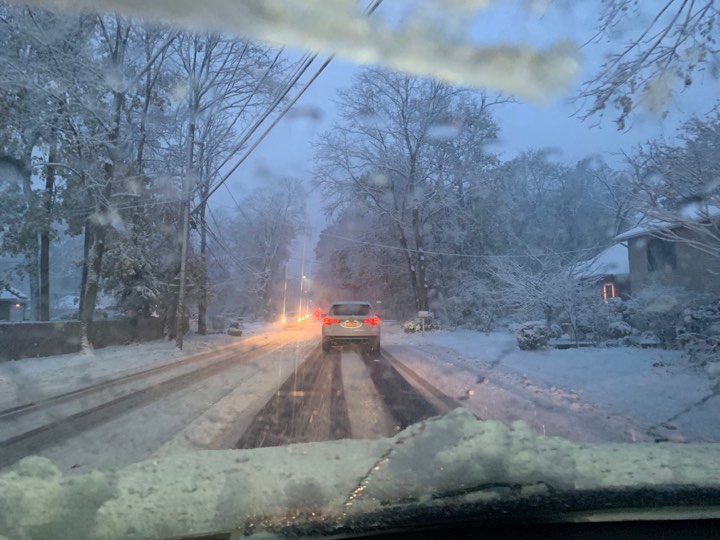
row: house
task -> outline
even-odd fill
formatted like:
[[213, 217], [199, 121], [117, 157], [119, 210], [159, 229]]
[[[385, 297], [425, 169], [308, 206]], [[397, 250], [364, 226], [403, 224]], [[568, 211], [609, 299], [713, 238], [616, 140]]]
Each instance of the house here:
[[609, 247], [590, 260], [580, 263], [575, 267], [574, 275], [580, 279], [596, 283], [604, 301], [614, 297], [626, 297], [630, 295], [630, 272], [627, 246], [619, 243]]
[[702, 229], [693, 225], [701, 223], [701, 217], [691, 216], [686, 219], [671, 223], [657, 219], [649, 220], [617, 236], [615, 240], [626, 244], [628, 251], [630, 279], [634, 293], [654, 284], [681, 287], [703, 293], [720, 293], [720, 259], [709, 254], [703, 250], [693, 246], [694, 242], [700, 244], [708, 242], [709, 236], [701, 235]]
[[28, 301], [28, 297], [11, 287], [8, 286], [0, 290], [0, 321], [19, 322], [25, 320], [25, 313]]

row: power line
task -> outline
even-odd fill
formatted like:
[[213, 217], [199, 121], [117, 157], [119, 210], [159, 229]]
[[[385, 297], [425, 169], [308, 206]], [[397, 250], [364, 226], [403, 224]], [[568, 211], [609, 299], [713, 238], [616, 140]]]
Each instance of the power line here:
[[[230, 161], [230, 156], [241, 149], [280, 103], [285, 99], [293, 87], [318, 56], [317, 53], [305, 53], [298, 62], [298, 66], [284, 86], [282, 91], [261, 116], [247, 131], [241, 140], [215, 170], [213, 175]], [[269, 127], [262, 133], [260, 137], [196, 206], [190, 214], [196, 214], [198, 210], [229, 178], [235, 172], [287, 113], [335, 57], [333, 53], [326, 60], [283, 110], [279, 114]], [[116, 210], [123, 210], [147, 207], [157, 205], [183, 202], [184, 197], [176, 199], [171, 199], [116, 206], [111, 207]], [[96, 205], [74, 210], [67, 214], [73, 216], [82, 216], [95, 210]], [[381, 4], [384, 0], [375, 0], [364, 10], [365, 16], [370, 16]]]
[[[278, 115], [260, 136], [258, 139], [208, 193], [200, 202], [196, 207], [195, 211], [205, 203], [229, 178], [245, 161], [294, 105], [310, 86], [331, 62], [336, 55], [331, 54], [299, 91], [290, 101], [286, 107], [282, 109]], [[364, 15], [369, 16], [379, 7], [383, 0], [374, 0], [365, 10]], [[246, 142], [259, 126], [260, 124], [256, 123], [257, 127], [248, 136], [244, 138]], [[289, 88], [282, 94], [282, 100], [286, 97], [291, 88]], [[311, 62], [317, 57], [317, 53], [313, 53]]]
[[206, 246], [206, 250], [208, 251], [215, 261], [216, 263], [225, 274], [229, 276], [231, 275], [224, 266], [220, 259], [216, 256], [214, 252], [210, 247], [211, 246]]
[[[215, 174], [230, 161], [231, 157], [242, 148], [250, 137], [280, 103], [309, 67], [318, 54], [312, 55], [312, 60], [309, 53], [305, 53], [298, 61], [294, 70], [288, 78], [278, 94], [258, 120], [248, 130], [246, 134], [242, 139], [228, 154], [221, 164], [216, 167], [210, 177]], [[281, 47], [278, 51], [268, 68], [255, 86], [239, 112], [238, 116], [246, 109], [248, 104], [257, 93], [260, 87], [269, 74], [270, 69], [274, 66], [285, 47]], [[123, 210], [183, 201], [183, 197], [135, 204], [117, 205], [111, 207], [116, 210]], [[95, 210], [96, 205], [76, 209], [67, 214], [73, 216], [82, 216]]]
[[[238, 265], [245, 268], [247, 272], [253, 274], [258, 271], [243, 260], [239, 258], [228, 248], [223, 239], [220, 238], [210, 227], [206, 220], [202, 221], [205, 226], [208, 233], [223, 251]], [[220, 228], [211, 213], [211, 217], [215, 223], [219, 230]]]
[[[390, 245], [371, 242], [345, 237], [324, 232], [319, 235], [331, 238], [339, 239], [358, 244], [405, 252], [409, 252], [422, 255], [430, 255], [450, 257], [456, 257], [478, 259], [513, 259], [536, 258], [538, 255], [510, 255], [506, 254], [496, 255], [478, 255], [435, 251], [421, 250]], [[559, 255], [572, 254], [593, 251], [600, 248], [604, 248], [609, 247], [606, 245], [598, 245], [592, 247], [551, 253], [554, 255]]]
[[232, 155], [240, 151], [242, 148], [267, 118], [279, 105], [314, 61], [317, 57], [317, 53], [305, 53], [298, 62], [298, 66], [288, 79], [281, 91], [267, 108], [263, 114], [247, 129], [245, 134], [227, 155], [225, 159], [212, 171], [211, 177], [218, 173], [230, 160]]

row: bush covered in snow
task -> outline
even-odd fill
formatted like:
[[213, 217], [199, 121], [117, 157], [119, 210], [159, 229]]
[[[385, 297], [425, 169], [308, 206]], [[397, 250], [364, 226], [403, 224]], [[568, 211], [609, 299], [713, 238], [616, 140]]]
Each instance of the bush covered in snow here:
[[620, 312], [622, 320], [641, 333], [650, 333], [657, 337], [662, 347], [667, 348], [677, 348], [682, 345], [678, 340], [678, 334], [677, 327], [685, 310], [701, 306], [707, 303], [707, 297], [679, 287], [674, 287], [656, 285], [646, 288], [625, 303]]
[[501, 307], [491, 287], [486, 281], [475, 278], [463, 282], [461, 287], [451, 289], [446, 297], [438, 298], [433, 301], [433, 311], [437, 320], [442, 322], [443, 326], [469, 328], [486, 332], [493, 329], [502, 311]]
[[[402, 330], [407, 333], [415, 333], [423, 331], [423, 321], [419, 318], [415, 318], [405, 322], [402, 326]], [[436, 330], [441, 329], [439, 325], [434, 319], [430, 318], [426, 318], [424, 324], [424, 331]]]
[[563, 331], [560, 325], [553, 323], [550, 327], [549, 331], [550, 337], [556, 338], [560, 338], [563, 334]]
[[638, 333], [629, 324], [624, 321], [612, 321], [608, 326], [607, 334], [610, 338], [617, 339], [623, 338]]
[[516, 332], [516, 336], [519, 348], [522, 350], [537, 350], [546, 346], [551, 332], [543, 321], [531, 321], [522, 324]]
[[720, 360], [720, 299], [701, 307], [683, 309], [675, 328], [677, 342], [688, 354], [692, 359], [704, 362]]

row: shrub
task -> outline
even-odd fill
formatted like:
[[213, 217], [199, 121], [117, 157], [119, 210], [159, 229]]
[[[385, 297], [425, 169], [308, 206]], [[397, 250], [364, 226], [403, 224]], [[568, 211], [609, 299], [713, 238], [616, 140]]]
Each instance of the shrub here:
[[[423, 331], [423, 321], [419, 318], [415, 318], [405, 322], [402, 326], [402, 330], [407, 333], [415, 333]], [[424, 330], [427, 331], [440, 329], [440, 327], [434, 319], [430, 318], [425, 318]]]
[[633, 335], [638, 332], [634, 329], [627, 323], [623, 321], [614, 321], [609, 324], [607, 333], [610, 338], [617, 339], [622, 338]]
[[516, 333], [518, 345], [521, 350], [537, 350], [546, 346], [548, 342], [550, 332], [545, 323], [541, 321], [530, 321], [522, 324]]
[[462, 286], [450, 289], [447, 297], [441, 298], [433, 302], [432, 308], [436, 318], [446, 326], [469, 328], [487, 332], [492, 329], [502, 311], [501, 306], [497, 301], [491, 287], [483, 280], [476, 278], [469, 278]]
[[691, 359], [701, 361], [720, 360], [720, 301], [716, 301], [701, 307], [684, 309], [675, 327], [676, 342], [687, 352]]
[[641, 332], [650, 332], [655, 335], [664, 348], [675, 348], [679, 347], [677, 325], [685, 309], [700, 305], [707, 300], [702, 296], [679, 287], [672, 287], [656, 285], [642, 290], [639, 294], [626, 302], [625, 308], [622, 313], [623, 320], [631, 326]]

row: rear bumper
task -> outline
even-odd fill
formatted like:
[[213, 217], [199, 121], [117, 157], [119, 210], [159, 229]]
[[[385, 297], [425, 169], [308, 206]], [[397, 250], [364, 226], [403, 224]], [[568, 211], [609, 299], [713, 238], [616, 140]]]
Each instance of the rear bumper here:
[[323, 341], [331, 343], [365, 343], [379, 339], [379, 334], [377, 335], [351, 336], [323, 336]]
[[372, 338], [376, 338], [380, 336], [380, 329], [376, 327], [362, 327], [355, 330], [351, 329], [338, 328], [330, 327], [332, 328], [323, 327], [322, 334], [323, 338], [327, 338], [335, 340], [366, 340]]

